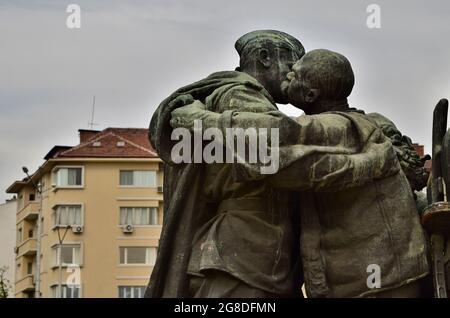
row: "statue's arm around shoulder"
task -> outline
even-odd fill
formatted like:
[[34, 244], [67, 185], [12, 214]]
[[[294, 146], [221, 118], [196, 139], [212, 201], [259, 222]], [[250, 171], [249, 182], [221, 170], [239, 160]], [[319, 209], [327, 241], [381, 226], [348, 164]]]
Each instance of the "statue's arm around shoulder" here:
[[276, 110], [278, 109], [269, 94], [263, 90], [253, 85], [244, 83], [240, 84], [230, 84], [219, 88], [212, 93], [206, 100], [206, 109], [212, 111], [219, 113], [233, 110], [235, 111], [261, 113]]
[[276, 174], [262, 176], [258, 168], [247, 163], [236, 165], [237, 180], [253, 180], [265, 178], [273, 187], [295, 190], [336, 191], [365, 184], [372, 181], [390, 176], [398, 172], [400, 168], [395, 152], [389, 140], [385, 137], [377, 126], [359, 115], [335, 114], [304, 116], [297, 118], [297, 125], [295, 133], [288, 142], [275, 149], [273, 146], [270, 151], [279, 151], [279, 169]]

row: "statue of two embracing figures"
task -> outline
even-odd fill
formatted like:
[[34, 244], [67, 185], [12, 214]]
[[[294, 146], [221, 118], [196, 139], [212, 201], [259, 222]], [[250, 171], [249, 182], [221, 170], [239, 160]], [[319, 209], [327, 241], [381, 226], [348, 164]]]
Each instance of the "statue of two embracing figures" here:
[[[149, 139], [164, 163], [164, 219], [157, 260], [146, 293], [146, 297], [303, 297], [302, 285], [308, 297], [428, 297], [434, 295], [444, 297], [448, 287], [448, 235], [450, 227], [446, 190], [450, 186], [447, 167], [450, 137], [445, 134], [447, 101], [438, 104], [433, 137], [433, 172], [431, 178], [423, 165], [429, 157], [419, 158], [410, 139], [399, 131], [391, 120], [378, 113], [367, 113], [347, 103], [356, 80], [350, 62], [341, 54], [323, 48], [306, 52], [299, 40], [281, 31], [259, 30], [242, 35], [234, 45], [241, 61], [234, 71], [220, 71], [177, 90], [161, 103], [150, 120]], [[280, 111], [276, 105], [288, 103], [303, 110], [305, 115], [293, 118]], [[428, 183], [428, 196], [423, 192]]]

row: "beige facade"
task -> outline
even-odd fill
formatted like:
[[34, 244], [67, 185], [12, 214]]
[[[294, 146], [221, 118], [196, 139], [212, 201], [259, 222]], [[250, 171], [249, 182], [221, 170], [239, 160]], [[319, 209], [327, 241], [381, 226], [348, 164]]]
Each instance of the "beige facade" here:
[[16, 241], [16, 220], [17, 200], [13, 199], [12, 200], [8, 200], [4, 203], [0, 205], [0, 267], [8, 267], [5, 278], [11, 283], [12, 290], [9, 291], [8, 297], [14, 297], [14, 278], [15, 258], [14, 249]]
[[[162, 221], [162, 164], [159, 158], [50, 158], [29, 180], [15, 182], [7, 191], [18, 194], [15, 297], [36, 297], [36, 288], [40, 289], [40, 297], [59, 297], [59, 283], [62, 283], [62, 297], [141, 297], [154, 265]], [[41, 255], [40, 275], [37, 275], [37, 251], [40, 245]], [[42, 197], [36, 192], [31, 179], [37, 185], [42, 187]], [[38, 243], [38, 217], [41, 213], [41, 235]], [[62, 247], [58, 246], [62, 239]]]

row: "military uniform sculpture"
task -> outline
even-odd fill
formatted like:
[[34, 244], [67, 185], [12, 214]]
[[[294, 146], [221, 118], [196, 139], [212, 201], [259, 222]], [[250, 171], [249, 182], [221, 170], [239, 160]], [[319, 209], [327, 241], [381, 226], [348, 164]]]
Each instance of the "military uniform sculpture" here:
[[[326, 50], [315, 50], [305, 54], [299, 41], [280, 31], [253, 31], [241, 37], [235, 45], [242, 59], [237, 71], [218, 72], [200, 81], [182, 88], [163, 101], [153, 116], [150, 127], [151, 143], [165, 162], [164, 207], [164, 223], [156, 264], [145, 297], [298, 297], [300, 286], [304, 281], [307, 297], [420, 297], [421, 282], [429, 273], [427, 241], [416, 205], [414, 192], [422, 189], [427, 178], [422, 159], [415, 153], [410, 140], [401, 134], [390, 120], [379, 114], [371, 114], [349, 107], [347, 101], [354, 84], [354, 76], [349, 61], [340, 54]], [[269, 153], [279, 152], [279, 170], [272, 175], [261, 174], [261, 163], [244, 161], [235, 154], [234, 163], [186, 164], [175, 163], [170, 155], [175, 143], [170, 137], [174, 129], [183, 128], [193, 131], [197, 120], [203, 121], [203, 131], [214, 127], [227, 137], [226, 129], [278, 128], [280, 144], [268, 144]], [[423, 216], [422, 222], [431, 234], [435, 283], [441, 296], [445, 296], [445, 257], [444, 253], [447, 228], [441, 224], [440, 217], [449, 210], [445, 202], [430, 206]], [[444, 201], [447, 165], [433, 165], [433, 182], [430, 187], [430, 203]], [[275, 103], [289, 102], [304, 110], [306, 115], [291, 119], [278, 110]], [[381, 285], [375, 288], [367, 284], [368, 270], [373, 264], [380, 268]], [[446, 142], [442, 147], [435, 146], [434, 157], [446, 157]], [[443, 141], [442, 127], [447, 124], [440, 123], [438, 140]], [[224, 147], [230, 140], [224, 137]]]

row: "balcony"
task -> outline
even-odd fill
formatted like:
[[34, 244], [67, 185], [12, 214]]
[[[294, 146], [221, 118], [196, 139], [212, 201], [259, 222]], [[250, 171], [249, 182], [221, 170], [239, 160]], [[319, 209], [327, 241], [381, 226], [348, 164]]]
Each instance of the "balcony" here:
[[26, 276], [16, 282], [15, 286], [15, 290], [16, 296], [18, 293], [25, 292], [29, 292], [35, 290], [34, 275], [26, 275]]
[[24, 220], [29, 221], [33, 221], [37, 220], [39, 211], [39, 203], [37, 202], [31, 202], [28, 204], [17, 213], [17, 221]]
[[26, 240], [18, 246], [17, 247], [17, 257], [24, 256], [28, 256], [35, 255], [37, 250], [36, 244], [37, 242], [38, 241], [34, 238], [30, 238]]

